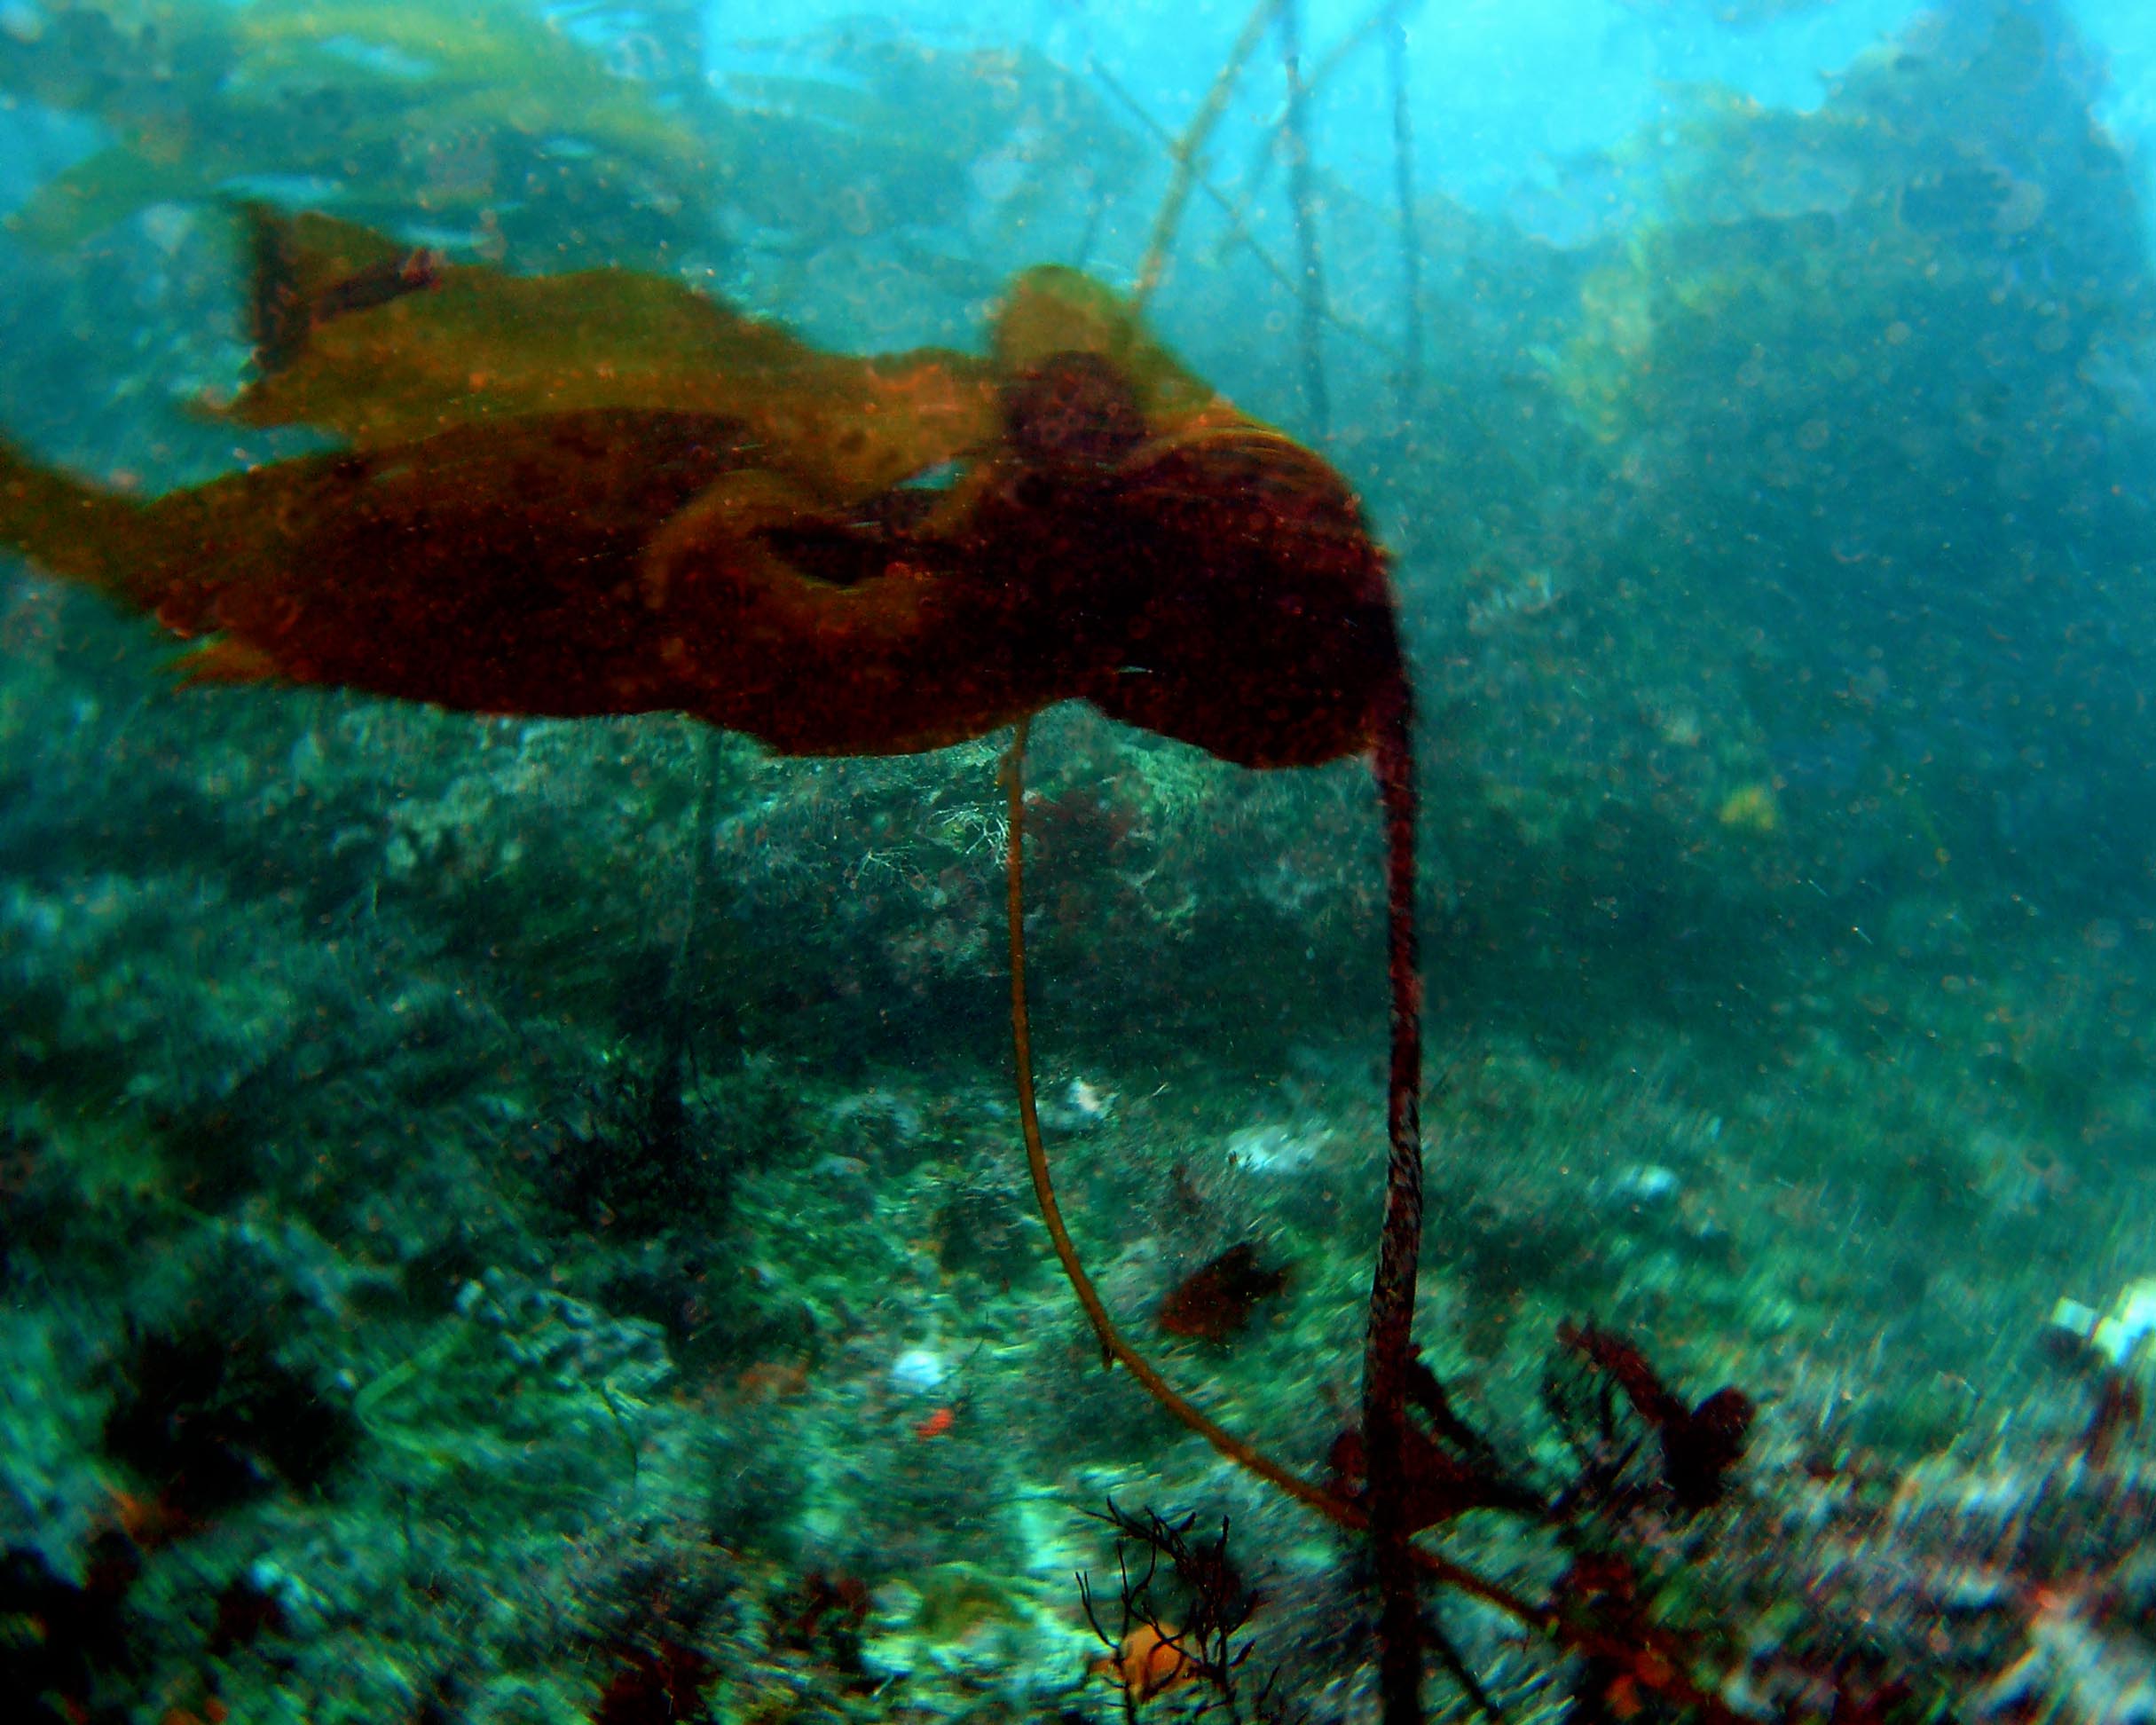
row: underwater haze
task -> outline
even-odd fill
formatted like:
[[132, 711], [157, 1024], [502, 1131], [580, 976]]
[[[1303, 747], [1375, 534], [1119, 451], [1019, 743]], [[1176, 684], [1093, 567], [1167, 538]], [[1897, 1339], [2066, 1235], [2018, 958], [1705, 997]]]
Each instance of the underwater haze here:
[[2148, 1725], [2156, 1707], [2156, 17], [2144, 0], [948, 0], [864, 12], [862, 0], [0, 0], [0, 1717], [56, 1725], [1112, 1725], [1112, 1721]]

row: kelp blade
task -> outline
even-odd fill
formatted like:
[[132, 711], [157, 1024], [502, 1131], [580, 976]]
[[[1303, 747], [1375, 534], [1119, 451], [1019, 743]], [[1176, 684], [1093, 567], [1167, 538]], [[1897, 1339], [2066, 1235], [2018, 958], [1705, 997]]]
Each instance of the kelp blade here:
[[0, 462], [0, 533], [51, 570], [92, 584], [156, 618], [176, 635], [210, 642], [201, 670], [223, 681], [248, 671], [299, 682], [329, 684], [475, 711], [568, 715], [641, 711], [679, 705], [655, 647], [655, 621], [639, 596], [638, 570], [654, 521], [665, 519], [740, 461], [741, 428], [707, 416], [616, 413], [559, 416], [503, 426], [456, 428], [421, 445], [282, 461], [141, 504], [77, 484], [11, 456]]
[[[877, 520], [822, 507], [788, 477], [755, 466], [760, 442], [737, 421], [706, 414], [616, 409], [462, 424], [405, 445], [298, 458], [141, 503], [89, 487], [0, 450], [0, 537], [57, 573], [99, 588], [199, 645], [182, 666], [193, 681], [278, 681], [339, 687], [477, 713], [573, 717], [681, 710], [795, 754], [913, 752], [974, 737], [1082, 689], [1060, 632], [1027, 630], [1023, 588], [978, 587], [956, 563], [961, 548], [912, 546], [901, 559]], [[865, 579], [822, 579], [846, 564]]]
[[[1313, 764], [1367, 747], [1381, 697], [1400, 676], [1388, 571], [1345, 482], [1312, 452], [1249, 418], [1172, 360], [1117, 297], [1073, 271], [1036, 269], [1016, 282], [993, 332], [991, 360], [928, 352], [880, 359], [823, 354], [665, 280], [609, 271], [539, 279], [460, 266], [346, 224], [257, 215], [256, 332], [267, 374], [231, 411], [253, 423], [306, 422], [346, 434], [353, 450], [274, 465], [138, 506], [18, 463], [0, 507], [0, 534], [59, 572], [95, 582], [190, 638], [216, 637], [195, 674], [333, 684], [472, 711], [571, 715], [679, 709], [794, 753], [902, 753], [974, 737], [1062, 699], [1090, 698], [1112, 715], [1251, 767]], [[948, 490], [909, 487], [910, 475], [954, 460], [963, 469]]]
[[256, 212], [256, 298], [286, 294], [295, 336], [267, 354], [265, 374], [224, 411], [249, 425], [308, 424], [335, 432], [364, 449], [401, 443], [460, 423], [524, 414], [618, 408], [704, 414], [735, 420], [761, 442], [764, 465], [786, 472], [818, 498], [833, 502], [866, 498], [989, 443], [996, 428], [996, 390], [984, 362], [940, 349], [862, 358], [819, 351], [775, 327], [737, 314], [671, 280], [612, 269], [522, 278], [484, 265], [442, 266], [425, 289], [349, 309], [342, 291], [355, 279], [381, 267], [394, 241], [328, 217]]

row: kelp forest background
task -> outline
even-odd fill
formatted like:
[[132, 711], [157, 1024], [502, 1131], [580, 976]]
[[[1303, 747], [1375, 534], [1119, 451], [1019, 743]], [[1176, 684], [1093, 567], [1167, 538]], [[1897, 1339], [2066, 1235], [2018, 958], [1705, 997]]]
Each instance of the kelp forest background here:
[[[1442, 146], [1401, 73], [1415, 5], [1306, 20], [1289, 75], [1279, 7], [1202, 140], [1203, 76], [1167, 104], [1089, 56], [1081, 8], [1037, 30], [744, 27], [690, 5], [19, 0], [0, 8], [0, 426], [44, 461], [150, 493], [324, 442], [212, 417], [248, 377], [242, 203], [320, 209], [525, 274], [610, 265], [672, 276], [832, 349], [975, 346], [1016, 272], [1062, 262], [1129, 292], [1191, 369], [1339, 466], [1394, 556], [1420, 703], [1430, 1218], [1418, 1339], [1450, 1399], [1437, 1431], [1471, 1488], [1425, 1540], [1617, 1639], [1537, 1636], [1483, 1600], [1436, 1593], [1431, 1717], [2143, 1721], [2156, 1713], [2156, 1465], [2140, 1414], [2156, 1311], [2156, 320], [2144, 168], [2097, 119], [2105, 62], [2058, 0], [1946, 0], [1861, 53], [1802, 110], [1708, 86], [1500, 209], [1452, 200], [1416, 166]], [[12, 564], [0, 599], [0, 1688], [67, 1721], [1370, 1719], [1372, 1601], [1360, 1547], [1220, 1460], [1102, 1361], [1035, 1217], [1011, 1101], [997, 743], [895, 761], [789, 761], [680, 720], [483, 720], [321, 690], [179, 688], [154, 630]], [[1383, 1140], [1384, 893], [1367, 770], [1241, 771], [1067, 707], [1035, 724], [1027, 817], [1035, 1052], [1064, 1206], [1112, 1308], [1199, 1400], [1319, 1476], [1354, 1420]], [[1726, 1385], [1758, 1409], [1739, 1461], [1687, 1501], [1671, 1433]], [[1367, 161], [1326, 146], [1348, 84], [1404, 100]], [[1763, 28], [1803, 5], [1668, 4], [1693, 28]], [[1216, 1632], [1209, 1663], [1145, 1636]]]

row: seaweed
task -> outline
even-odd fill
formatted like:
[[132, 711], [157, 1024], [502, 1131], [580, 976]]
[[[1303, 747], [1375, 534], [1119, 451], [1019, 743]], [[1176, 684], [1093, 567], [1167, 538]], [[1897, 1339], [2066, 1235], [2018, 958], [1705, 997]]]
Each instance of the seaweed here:
[[[482, 266], [439, 269], [342, 224], [256, 217], [279, 353], [234, 413], [256, 424], [304, 417], [354, 437], [353, 449], [272, 463], [142, 504], [10, 456], [0, 460], [0, 535], [57, 572], [102, 587], [185, 637], [213, 637], [187, 661], [196, 681], [327, 683], [471, 711], [572, 717], [676, 709], [793, 753], [908, 753], [977, 736], [1058, 700], [1084, 697], [1112, 715], [1253, 766], [1316, 763], [1366, 747], [1400, 671], [1386, 566], [1344, 482], [1313, 454], [1233, 409], [1174, 364], [1113, 296], [1068, 270], [1034, 270], [1016, 283], [995, 330], [993, 366], [928, 354], [867, 361], [825, 356], [666, 283], [614, 272], [525, 280]], [[898, 483], [963, 455], [963, 477], [945, 492]]]
[[[1637, 1414], [1653, 1429], [1659, 1445], [1663, 1482], [1678, 1509], [1689, 1513], [1710, 1506], [1724, 1496], [1730, 1470], [1742, 1460], [1755, 1410], [1751, 1398], [1735, 1387], [1724, 1387], [1690, 1408], [1670, 1390], [1635, 1343], [1592, 1326], [1583, 1327], [1566, 1323], [1558, 1329], [1559, 1344], [1577, 1354], [1625, 1396]], [[1606, 1432], [1611, 1422], [1606, 1399], [1596, 1422]], [[1563, 1402], [1562, 1391], [1552, 1390], [1553, 1404]]]
[[[1420, 1666], [1400, 1449], [1421, 1203], [1411, 714], [1388, 568], [1346, 484], [1318, 457], [1208, 391], [1152, 341], [1130, 309], [1073, 271], [1043, 268], [1020, 278], [997, 319], [989, 368], [918, 355], [900, 359], [896, 395], [876, 362], [831, 359], [673, 288], [607, 271], [531, 283], [483, 266], [453, 268], [346, 225], [254, 216], [264, 381], [235, 410], [260, 423], [304, 413], [303, 382], [324, 391], [322, 412], [357, 447], [271, 464], [142, 504], [12, 456], [0, 457], [0, 540], [206, 643], [186, 661], [193, 680], [333, 684], [475, 711], [574, 716], [676, 709], [793, 753], [916, 752], [1017, 722], [1008, 857], [1020, 1109], [1038, 1195], [1082, 1299], [1089, 1288], [1054, 1212], [1027, 1067], [1018, 764], [1029, 714], [1066, 698], [1252, 767], [1310, 764], [1371, 750], [1386, 811], [1393, 1022], [1387, 1209], [1373, 1290], [1365, 1423], [1395, 1718], [1412, 1711]], [[1095, 1296], [1088, 1307], [1105, 1342], [1177, 1416], [1277, 1483], [1294, 1477], [1202, 1417], [1117, 1338]], [[645, 1122], [658, 1145], [678, 1137], [679, 1040]], [[954, 431], [932, 398], [986, 386], [993, 420]], [[945, 492], [893, 484], [893, 474], [957, 455], [962, 470]], [[589, 344], [599, 306], [607, 342], [664, 356], [626, 373]], [[1340, 1508], [1322, 1485], [1295, 1482], [1307, 1501]]]
[[707, 75], [702, 12], [679, 4], [547, 5], [505, 0], [454, 7], [368, 0], [264, 0], [237, 9], [204, 0], [56, 0], [35, 28], [0, 34], [0, 89], [102, 122], [111, 141], [43, 185], [7, 225], [46, 249], [72, 246], [156, 202], [267, 194], [334, 205], [345, 215], [531, 267], [623, 261], [656, 268], [771, 248], [796, 255], [875, 230], [895, 233], [949, 225], [989, 203], [993, 229], [1013, 237], [1065, 202], [1074, 177], [1089, 186], [1096, 208], [1135, 178], [1138, 154], [1088, 85], [1032, 49], [934, 47], [860, 21], [766, 48], [783, 69], [755, 72], [758, 44], [735, 44], [721, 91]]
[[[1723, 1493], [1743, 1452], [1746, 1427], [1725, 1414], [1745, 1398], [1727, 1388], [1690, 1407], [1664, 1382], [1636, 1344], [1609, 1332], [1563, 1325], [1545, 1386], [1545, 1407], [1571, 1453], [1568, 1469], [1548, 1467], [1518, 1431], [1484, 1430], [1419, 1356], [1408, 1365], [1403, 1497], [1394, 1511], [1372, 1499], [1364, 1430], [1343, 1430], [1330, 1449], [1333, 1518], [1352, 1527], [1358, 1518], [1397, 1514], [1410, 1535], [1452, 1529], [1473, 1514], [1496, 1516], [1561, 1553], [1563, 1564], [1538, 1597], [1449, 1562], [1427, 1545], [1407, 1546], [1419, 1584], [1456, 1588], [1487, 1603], [1568, 1656], [1566, 1680], [1580, 1718], [1631, 1719], [1648, 1707], [1726, 1725], [1739, 1716], [1717, 1697], [1711, 1674], [1726, 1664], [1722, 1620], [1691, 1596], [1704, 1591], [1705, 1542], [1672, 1543], [1664, 1525], [1691, 1519]], [[1103, 1519], [1116, 1529], [1124, 1604], [1120, 1634], [1103, 1629], [1085, 1576], [1080, 1592], [1097, 1632], [1116, 1656], [1103, 1666], [1123, 1685], [1126, 1711], [1183, 1684], [1198, 1685], [1234, 1716], [1234, 1674], [1250, 1653], [1236, 1642], [1258, 1603], [1225, 1556], [1225, 1540], [1192, 1541], [1193, 1516], [1129, 1516], [1111, 1504]], [[1504, 1711], [1438, 1619], [1419, 1616], [1418, 1636], [1479, 1713], [1500, 1720]], [[1718, 1440], [1710, 1470], [1682, 1435], [1696, 1425]], [[1153, 1584], [1161, 1562], [1173, 1571], [1177, 1596], [1161, 1601]], [[1133, 1571], [1128, 1551], [1145, 1551], [1145, 1566]], [[1641, 1463], [1651, 1453], [1660, 1467], [1643, 1477]]]
[[1156, 1316], [1160, 1327], [1169, 1334], [1224, 1343], [1246, 1327], [1261, 1303], [1279, 1294], [1287, 1284], [1287, 1272], [1282, 1269], [1261, 1267], [1254, 1243], [1242, 1242], [1213, 1258], [1182, 1280], [1166, 1296]]
[[221, 414], [253, 427], [304, 424], [338, 434], [358, 451], [394, 448], [457, 426], [587, 410], [692, 413], [725, 421], [764, 450], [761, 463], [826, 504], [859, 503], [987, 443], [996, 429], [995, 382], [980, 362], [943, 349], [863, 358], [820, 351], [773, 324], [743, 316], [673, 280], [612, 268], [523, 277], [486, 264], [451, 264], [432, 252], [318, 213], [288, 217], [260, 204], [247, 206], [257, 376]]
[[[43, 185], [9, 224], [21, 237], [49, 248], [71, 245], [155, 201], [204, 198], [264, 182], [339, 188], [344, 208], [370, 217], [462, 225], [474, 242], [557, 256], [565, 244], [657, 257], [685, 217], [709, 219], [712, 144], [646, 83], [610, 68], [601, 51], [515, 0], [482, 0], [452, 9], [405, 7], [373, 0], [263, 0], [243, 8], [169, 1], [150, 9], [78, 0], [62, 8], [66, 28], [0, 40], [0, 84], [100, 118], [115, 140]], [[555, 143], [580, 141], [574, 173]]]
[[[1547, 1519], [1551, 1509], [1542, 1494], [1503, 1461], [1496, 1446], [1459, 1415], [1444, 1386], [1418, 1357], [1410, 1366], [1408, 1392], [1414, 1416], [1408, 1425], [1405, 1460], [1407, 1485], [1402, 1513], [1412, 1532], [1442, 1526], [1475, 1509], [1498, 1509], [1538, 1521]], [[1328, 1458], [1335, 1491], [1346, 1501], [1361, 1502], [1368, 1493], [1366, 1449], [1361, 1430], [1351, 1429], [1335, 1438]]]
[[[1224, 1517], [1217, 1538], [1195, 1536], [1195, 1513], [1170, 1521], [1148, 1506], [1134, 1515], [1109, 1501], [1105, 1510], [1088, 1513], [1114, 1531], [1118, 1587], [1116, 1628], [1104, 1627], [1089, 1573], [1077, 1575], [1081, 1601], [1088, 1623], [1108, 1652], [1094, 1667], [1117, 1687], [1123, 1717], [1133, 1721], [1146, 1701], [1187, 1687], [1200, 1692], [1187, 1713], [1194, 1718], [1216, 1714], [1236, 1725], [1247, 1719], [1279, 1719], [1272, 1674], [1246, 1697], [1243, 1672], [1255, 1649], [1244, 1632], [1262, 1603], [1261, 1594], [1247, 1586], [1229, 1551], [1229, 1522]], [[1142, 1553], [1142, 1568], [1131, 1561]]]

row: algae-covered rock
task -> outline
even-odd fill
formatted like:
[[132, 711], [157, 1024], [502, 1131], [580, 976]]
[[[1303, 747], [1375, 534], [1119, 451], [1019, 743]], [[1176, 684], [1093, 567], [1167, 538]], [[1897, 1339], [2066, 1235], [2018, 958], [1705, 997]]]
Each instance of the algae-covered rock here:
[[1446, 566], [1406, 569], [1408, 594], [1434, 594], [1427, 649], [1436, 724], [1431, 802], [1454, 897], [1492, 943], [1510, 949], [1688, 930], [1684, 945], [1742, 967], [1770, 929], [1891, 880], [2032, 881], [2090, 903], [2142, 877], [2144, 855], [2128, 832], [2152, 799], [2145, 692], [2156, 673], [2139, 616], [2151, 576], [2138, 476], [2156, 452], [2156, 420], [2134, 377], [2156, 338], [2156, 302], [2129, 161], [2093, 114], [2101, 78], [2058, 6], [1971, 0], [1923, 17], [1843, 74], [1814, 112], [1772, 111], [1727, 92], [1687, 91], [1679, 119], [1613, 154], [1636, 217], [1573, 252], [1572, 311], [1525, 346], [1533, 377], [1491, 378], [1491, 414], [1537, 477], [1482, 484]]

